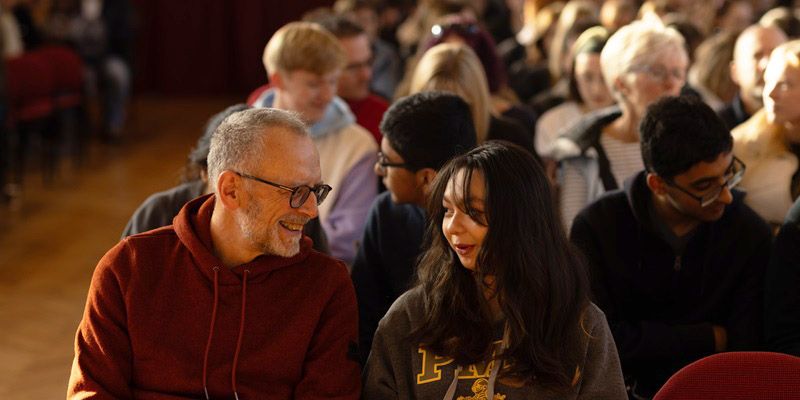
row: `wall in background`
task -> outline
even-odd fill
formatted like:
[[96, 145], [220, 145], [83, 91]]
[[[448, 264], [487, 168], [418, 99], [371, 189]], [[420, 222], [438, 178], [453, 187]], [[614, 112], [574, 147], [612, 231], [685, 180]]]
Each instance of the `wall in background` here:
[[226, 94], [242, 95], [242, 101], [251, 90], [266, 82], [266, 74], [260, 61], [263, 49], [271, 35], [280, 27], [290, 21], [299, 19], [303, 12], [316, 7], [332, 5], [333, 0], [304, 0], [300, 1], [272, 0], [195, 0], [189, 1], [133, 0], [136, 14], [136, 44], [134, 58], [136, 92], [175, 95], [203, 95]]

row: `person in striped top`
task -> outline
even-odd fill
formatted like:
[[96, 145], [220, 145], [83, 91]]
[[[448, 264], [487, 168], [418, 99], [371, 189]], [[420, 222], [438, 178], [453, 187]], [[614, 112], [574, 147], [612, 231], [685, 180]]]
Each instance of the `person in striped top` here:
[[558, 181], [560, 186], [560, 207], [563, 224], [568, 228], [577, 213], [603, 193], [621, 187], [622, 181], [642, 169], [643, 165], [639, 148], [638, 126], [647, 106], [665, 96], [677, 96], [684, 85], [688, 61], [683, 38], [676, 30], [663, 26], [660, 22], [646, 21], [637, 21], [620, 29], [610, 37], [602, 51], [600, 61], [604, 79], [618, 105], [587, 114], [556, 140], [551, 154], [560, 164]]

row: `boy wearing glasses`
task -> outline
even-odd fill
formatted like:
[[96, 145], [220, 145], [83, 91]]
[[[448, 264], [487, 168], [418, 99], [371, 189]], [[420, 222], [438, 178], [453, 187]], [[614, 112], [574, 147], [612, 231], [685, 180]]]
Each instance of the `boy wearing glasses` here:
[[388, 190], [377, 198], [371, 207], [361, 243], [352, 272], [352, 279], [357, 293], [359, 312], [359, 343], [361, 362], [365, 362], [370, 350], [373, 336], [380, 320], [395, 300], [406, 291], [415, 271], [415, 260], [420, 253], [425, 227], [425, 208], [429, 188], [438, 170], [452, 157], [465, 153], [476, 145], [476, 135], [469, 107], [458, 95], [440, 92], [422, 92], [399, 100], [388, 109], [381, 124], [382, 137], [381, 148], [375, 168]]
[[292, 114], [274, 109], [248, 109], [227, 117], [212, 135], [208, 159], [208, 178], [215, 192], [188, 202], [169, 226], [127, 237], [103, 256], [94, 272], [85, 310], [77, 335], [67, 398], [180, 398], [207, 399], [318, 398], [359, 399], [360, 371], [356, 358], [357, 310], [353, 288], [344, 264], [311, 249], [311, 240], [302, 234], [303, 226], [316, 216], [331, 189], [322, 179], [317, 150], [302, 121]]
[[733, 189], [745, 173], [745, 165], [732, 155], [732, 135], [711, 109], [693, 96], [665, 98], [650, 106], [640, 126], [642, 156], [646, 169], [627, 181], [624, 189], [609, 193], [586, 208], [576, 217], [571, 230], [571, 240], [582, 249], [588, 260], [595, 301], [607, 315], [619, 352], [629, 392], [640, 398], [650, 398], [671, 375], [686, 364], [716, 352], [757, 349], [761, 342], [763, 278], [770, 251], [771, 234], [769, 226], [742, 202], [744, 194]]
[[328, 238], [331, 255], [351, 265], [355, 256], [358, 238], [362, 231], [368, 210], [377, 193], [377, 180], [372, 168], [377, 150], [377, 144], [369, 132], [357, 124], [353, 114], [345, 102], [336, 95], [339, 78], [347, 61], [347, 56], [339, 41], [319, 24], [306, 22], [292, 22], [282, 27], [274, 34], [265, 47], [263, 59], [271, 87], [254, 101], [253, 107], [271, 107], [298, 113], [301, 119], [309, 125], [309, 131], [319, 151], [323, 179], [336, 189], [329, 200], [319, 208], [320, 220]]

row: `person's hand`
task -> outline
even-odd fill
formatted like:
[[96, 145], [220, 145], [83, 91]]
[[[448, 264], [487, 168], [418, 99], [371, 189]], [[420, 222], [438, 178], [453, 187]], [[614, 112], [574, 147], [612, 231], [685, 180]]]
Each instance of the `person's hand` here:
[[725, 328], [721, 326], [714, 325], [713, 328], [714, 337], [715, 345], [715, 352], [719, 353], [725, 351], [727, 348], [727, 332]]

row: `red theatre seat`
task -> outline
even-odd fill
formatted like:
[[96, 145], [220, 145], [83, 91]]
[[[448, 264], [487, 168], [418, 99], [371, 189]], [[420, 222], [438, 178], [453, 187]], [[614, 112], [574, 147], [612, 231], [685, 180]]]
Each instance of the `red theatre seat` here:
[[34, 52], [28, 52], [18, 57], [6, 59], [6, 77], [7, 93], [10, 111], [9, 115], [12, 123], [28, 121], [45, 118], [51, 115], [54, 109], [54, 102], [52, 96], [55, 82], [46, 60]]
[[703, 400], [707, 399], [744, 400], [768, 399], [773, 400], [800, 400], [800, 358], [784, 354], [767, 352], [728, 352], [705, 357], [683, 368], [673, 375], [657, 393], [652, 400]]
[[47, 46], [36, 51], [36, 54], [46, 60], [48, 66], [54, 79], [54, 91], [56, 107], [60, 109], [71, 108], [81, 106], [83, 101], [82, 97], [84, 81], [84, 72], [83, 63], [79, 56], [72, 49], [62, 46]]

